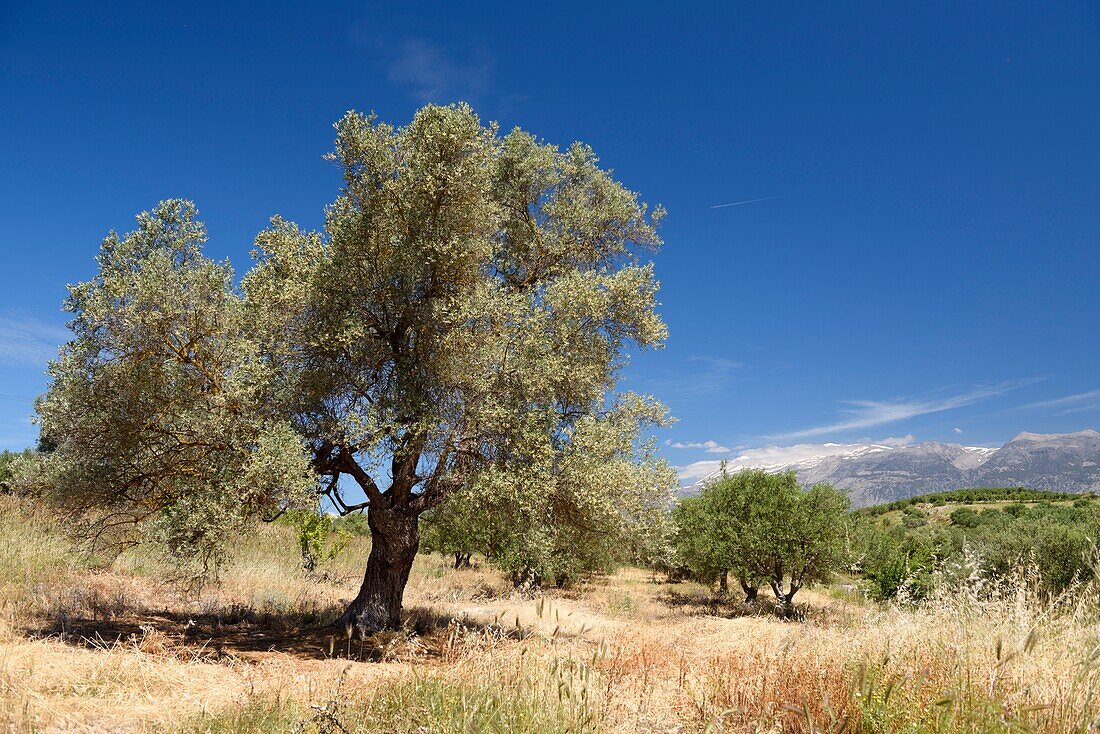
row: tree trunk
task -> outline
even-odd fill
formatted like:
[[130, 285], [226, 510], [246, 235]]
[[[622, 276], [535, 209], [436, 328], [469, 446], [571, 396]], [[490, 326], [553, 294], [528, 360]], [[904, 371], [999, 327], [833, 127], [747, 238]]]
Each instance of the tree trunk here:
[[454, 569], [468, 568], [471, 567], [471, 553], [454, 553]]
[[369, 508], [367, 514], [372, 540], [363, 582], [359, 593], [335, 624], [344, 629], [354, 628], [360, 637], [384, 630], [400, 629], [403, 594], [419, 545], [418, 517], [397, 509]]
[[745, 596], [744, 602], [747, 604], [752, 604], [756, 602], [758, 593], [758, 587], [750, 585], [744, 578], [740, 578], [739, 581], [741, 588]]
[[728, 570], [723, 570], [719, 576], [719, 593], [724, 596], [728, 594]]
[[771, 581], [770, 584], [777, 601], [780, 609], [784, 614], [788, 614], [793, 611], [793, 597], [802, 586], [792, 581], [788, 591], [784, 591], [782, 582]]

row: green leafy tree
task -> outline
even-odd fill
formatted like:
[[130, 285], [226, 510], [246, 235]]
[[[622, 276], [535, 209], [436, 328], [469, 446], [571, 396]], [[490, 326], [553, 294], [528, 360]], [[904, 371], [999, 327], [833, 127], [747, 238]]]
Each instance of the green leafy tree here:
[[[646, 521], [664, 512], [671, 486], [668, 467], [652, 458], [636, 475], [640, 427], [666, 418], [653, 399], [613, 393], [628, 348], [660, 346], [667, 330], [655, 311], [657, 283], [643, 256], [661, 244], [655, 228], [659, 217], [601, 168], [592, 150], [578, 143], [562, 151], [518, 129], [502, 136], [464, 105], [424, 107], [405, 128], [352, 112], [338, 122], [334, 160], [343, 171], [343, 189], [326, 211], [324, 232], [307, 232], [277, 217], [256, 239], [255, 264], [236, 291], [229, 266], [200, 255], [205, 233], [186, 202], [167, 202], [139, 219], [139, 230], [125, 238], [109, 237], [100, 256], [98, 277], [73, 288], [68, 304], [77, 334], [51, 369], [53, 384], [39, 405], [43, 432], [56, 446], [57, 489], [73, 507], [96, 515], [103, 531], [155, 518], [174, 547], [208, 553], [252, 517], [309, 505], [321, 491], [344, 514], [366, 508], [372, 543], [361, 589], [339, 621], [365, 633], [400, 626], [403, 593], [419, 543], [419, 517], [459, 491], [473, 488], [509, 522], [526, 523], [505, 551], [518, 567], [554, 560], [546, 569], [557, 576], [578, 536], [602, 533], [606, 545], [628, 544]], [[358, 486], [366, 500], [348, 503], [340, 493], [344, 477]]]
[[455, 569], [470, 567], [473, 554], [479, 552], [488, 556], [492, 553], [490, 540], [492, 536], [493, 524], [479, 506], [477, 493], [461, 489], [452, 494], [438, 506], [427, 511], [422, 518], [421, 549], [427, 552], [436, 552], [453, 556]]
[[52, 383], [36, 404], [43, 440], [53, 451], [43, 454], [42, 473], [57, 499], [86, 522], [88, 531], [98, 540], [125, 545], [146, 537], [137, 527], [151, 520], [157, 534], [182, 558], [195, 559], [205, 568], [249, 519], [307, 503], [313, 482], [306, 447], [291, 423], [260, 400], [263, 364], [244, 323], [242, 302], [234, 290], [232, 268], [204, 257], [200, 251], [206, 235], [191, 203], [173, 199], [138, 217], [138, 228], [122, 238], [111, 232], [102, 245], [93, 279], [70, 287], [65, 309], [71, 314], [74, 336], [48, 368]]
[[[788, 472], [769, 482], [772, 491], [758, 509], [766, 520], [754, 526], [755, 530], [746, 546], [747, 553], [743, 560], [749, 568], [761, 575], [767, 575], [775, 597], [782, 606], [790, 607], [797, 592], [808, 584], [827, 581], [845, 562], [845, 534], [850, 501], [845, 493], [824, 482], [802, 491], [793, 472]], [[766, 535], [759, 531], [768, 527], [772, 531]]]
[[708, 505], [705, 488], [702, 496], [690, 497], [681, 500], [673, 510], [673, 520], [676, 530], [674, 537], [677, 565], [688, 570], [698, 579], [710, 583], [718, 579], [722, 592], [728, 589], [728, 572], [732, 560], [728, 550], [722, 547], [717, 527], [718, 519]]
[[21, 465], [34, 460], [36, 452], [31, 449], [27, 449], [21, 452], [0, 451], [0, 493], [12, 492], [13, 483], [20, 472]]
[[726, 569], [737, 574], [748, 598], [756, 597], [751, 590], [762, 581], [767, 581], [781, 606], [790, 608], [797, 592], [806, 585], [826, 580], [843, 564], [847, 554], [847, 515], [850, 504], [846, 495], [827, 484], [819, 484], [803, 491], [794, 472], [772, 474], [759, 470], [746, 470], [735, 474], [721, 476], [702, 490], [697, 505], [681, 513], [682, 546], [687, 557], [696, 559], [700, 569], [721, 573]]
[[293, 509], [287, 511], [283, 516], [284, 521], [294, 527], [297, 532], [303, 567], [306, 572], [311, 573], [315, 572], [318, 566], [333, 559], [346, 548], [352, 537], [352, 532], [340, 526], [333, 516], [310, 509], [306, 510]]
[[677, 527], [676, 539], [678, 555], [682, 562], [700, 578], [709, 581], [717, 579], [720, 592], [728, 592], [728, 578], [731, 573], [736, 577], [748, 603], [755, 603], [760, 585], [767, 577], [745, 562], [748, 545], [754, 531], [753, 524], [761, 521], [755, 514], [753, 482], [759, 479], [768, 480], [769, 475], [762, 473], [742, 473], [730, 475], [723, 471], [719, 478], [708, 483], [701, 491], [699, 496], [681, 502], [674, 514]]

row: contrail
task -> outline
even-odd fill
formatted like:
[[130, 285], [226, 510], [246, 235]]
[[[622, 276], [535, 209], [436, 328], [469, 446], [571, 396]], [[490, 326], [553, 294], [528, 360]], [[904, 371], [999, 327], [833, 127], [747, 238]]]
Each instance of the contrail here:
[[729, 207], [759, 202], [781, 198], [781, 196], [768, 196], [749, 200], [739, 201], [731, 203], [716, 205], [709, 207], [713, 209]]

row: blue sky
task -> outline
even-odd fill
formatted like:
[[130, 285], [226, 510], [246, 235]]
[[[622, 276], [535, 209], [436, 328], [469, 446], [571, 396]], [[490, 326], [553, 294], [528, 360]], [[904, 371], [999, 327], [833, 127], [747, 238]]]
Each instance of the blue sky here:
[[634, 358], [623, 385], [658, 394], [681, 420], [660, 436], [666, 457], [678, 465], [735, 454], [745, 447], [895, 438], [996, 446], [1022, 430], [1056, 433], [1100, 425], [1100, 9], [1090, 2], [754, 3], [480, 3], [462, 10], [456, 4], [334, 3], [305, 6], [114, 3], [100, 9], [0, 4], [0, 249], [0, 449], [32, 444], [31, 399], [44, 388], [43, 365], [64, 337], [64, 284], [89, 277], [98, 245], [106, 231], [131, 229], [134, 214], [166, 197], [195, 199], [212, 234], [208, 252], [246, 269], [252, 237], [275, 212], [314, 228], [338, 188], [338, 172], [321, 158], [333, 141], [332, 123], [347, 109], [372, 110], [400, 124], [423, 102], [470, 101], [484, 118], [524, 127], [559, 145], [579, 139], [591, 144], [623, 183], [670, 209], [657, 266], [670, 336], [666, 349]]

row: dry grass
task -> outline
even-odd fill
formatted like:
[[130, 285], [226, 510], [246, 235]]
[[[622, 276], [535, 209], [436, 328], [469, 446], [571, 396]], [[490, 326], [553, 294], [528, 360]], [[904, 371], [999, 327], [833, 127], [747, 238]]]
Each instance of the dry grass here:
[[804, 591], [804, 620], [786, 622], [767, 612], [714, 601], [707, 590], [692, 584], [666, 584], [638, 569], [538, 599], [513, 593], [494, 572], [483, 569], [453, 571], [442, 557], [419, 557], [407, 593], [412, 628], [362, 645], [315, 631], [356, 589], [368, 546], [361, 540], [312, 579], [300, 570], [295, 546], [282, 527], [265, 527], [239, 549], [216, 584], [187, 593], [170, 583], [171, 567], [147, 549], [132, 551], [109, 564], [79, 556], [45, 515], [0, 499], [0, 731], [356, 731], [865, 732], [1099, 731], [1100, 617], [1094, 592], [1084, 590], [1054, 606], [1039, 601], [1027, 579], [993, 594], [974, 579], [918, 609], [877, 606]]

